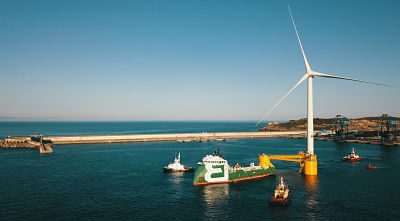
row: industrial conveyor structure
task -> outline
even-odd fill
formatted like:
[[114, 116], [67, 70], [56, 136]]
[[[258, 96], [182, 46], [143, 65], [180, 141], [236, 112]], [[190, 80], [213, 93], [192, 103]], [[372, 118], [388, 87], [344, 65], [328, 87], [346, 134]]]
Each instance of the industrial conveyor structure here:
[[334, 124], [324, 125], [327, 127], [334, 127], [334, 132], [335, 132], [334, 136], [336, 141], [339, 142], [344, 141], [342, 140], [348, 139], [350, 138], [349, 133], [349, 129], [350, 121], [344, 116], [340, 115], [336, 115], [336, 118]]
[[380, 121], [378, 124], [379, 125], [371, 126], [370, 127], [380, 128], [379, 129], [380, 134], [379, 132], [381, 142], [386, 145], [391, 144], [398, 141], [397, 136], [397, 130], [398, 122], [394, 120], [395, 119], [391, 116], [385, 113], [383, 114], [382, 115]]

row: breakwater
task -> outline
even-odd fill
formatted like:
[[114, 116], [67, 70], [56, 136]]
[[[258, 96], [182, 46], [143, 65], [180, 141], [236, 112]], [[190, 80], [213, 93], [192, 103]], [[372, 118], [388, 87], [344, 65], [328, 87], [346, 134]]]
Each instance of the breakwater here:
[[169, 141], [185, 142], [198, 141], [204, 141], [215, 140], [220, 141], [228, 139], [245, 139], [258, 138], [281, 137], [287, 137], [295, 135], [300, 135], [305, 133], [305, 131], [294, 131], [290, 132], [224, 132], [210, 133], [206, 132], [200, 133], [177, 133], [155, 134], [143, 134], [121, 135], [100, 135], [78, 136], [44, 136], [43, 139], [46, 140], [50, 140], [54, 144], [73, 144], [96, 143], [111, 143], [134, 142], [146, 142]]
[[44, 141], [41, 136], [37, 139], [39, 137], [35, 136], [31, 136], [33, 137], [8, 137], [3, 140], [0, 140], [0, 148], [29, 148], [38, 149], [41, 154], [53, 153], [52, 144], [51, 142], [44, 142]]
[[304, 131], [294, 131], [290, 132], [222, 132], [210, 133], [206, 132], [198, 133], [177, 133], [155, 134], [142, 134], [120, 135], [97, 135], [75, 136], [48, 136], [38, 135], [30, 137], [8, 137], [0, 141], [0, 148], [35, 148], [39, 150], [41, 154], [54, 152], [50, 146], [54, 145], [81, 144], [108, 143], [141, 142], [154, 142], [165, 141], [188, 142], [196, 141], [205, 142], [210, 140], [221, 141], [228, 139], [245, 139], [258, 138], [281, 137], [300, 136], [306, 132]]

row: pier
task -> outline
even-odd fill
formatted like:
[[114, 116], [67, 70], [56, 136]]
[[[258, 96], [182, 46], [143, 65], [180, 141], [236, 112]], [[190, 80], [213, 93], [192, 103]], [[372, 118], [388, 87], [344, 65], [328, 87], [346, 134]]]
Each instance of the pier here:
[[44, 143], [39, 146], [39, 150], [40, 154], [44, 154], [53, 153], [52, 145], [49, 143]]
[[216, 141], [223, 141], [229, 139], [241, 139], [264, 138], [281, 137], [300, 136], [307, 133], [304, 131], [292, 131], [290, 132], [219, 132], [187, 133], [156, 134], [142, 134], [120, 135], [96, 135], [74, 136], [52, 136], [34, 135], [30, 137], [8, 137], [3, 140], [0, 140], [0, 148], [34, 148], [39, 150], [41, 154], [51, 153], [53, 152], [52, 145], [84, 144], [109, 143], [148, 142], [173, 141], [174, 142], [205, 142], [213, 140]]
[[182, 133], [160, 134], [143, 134], [121, 135], [100, 135], [78, 136], [44, 136], [43, 139], [47, 140], [51, 140], [53, 144], [74, 144], [97, 143], [111, 143], [134, 142], [147, 142], [170, 141], [184, 142], [201, 141], [206, 141], [213, 140], [220, 141], [228, 139], [244, 139], [259, 138], [282, 137], [287, 137], [295, 135], [300, 135], [305, 133], [305, 131], [294, 131], [290, 132], [221, 132], [211, 133], [207, 132], [199, 133]]
[[[305, 139], [307, 134], [306, 131], [301, 131], [267, 132], [264, 131], [260, 132], [218, 132], [186, 133], [149, 134], [112, 135], [96, 135], [74, 136], [52, 136], [34, 135], [30, 137], [8, 137], [3, 140], [0, 140], [0, 148], [33, 148], [38, 149], [41, 154], [53, 153], [52, 145], [86, 144], [109, 143], [149, 142], [160, 142], [164, 141], [177, 142], [197, 142], [218, 141], [222, 141], [230, 139], [242, 139], [265, 138], [271, 138], [275, 137]], [[341, 142], [373, 144], [382, 144], [381, 142], [368, 140], [344, 140]], [[335, 141], [333, 138], [315, 137], [316, 140], [331, 141]], [[400, 143], [396, 142], [397, 143], [391, 143], [390, 146], [399, 146]]]
[[53, 151], [51, 142], [43, 139], [43, 135], [33, 135], [30, 137], [12, 137], [10, 136], [4, 139], [5, 140], [0, 140], [0, 148], [29, 148], [38, 149], [41, 154], [43, 154], [52, 153]]

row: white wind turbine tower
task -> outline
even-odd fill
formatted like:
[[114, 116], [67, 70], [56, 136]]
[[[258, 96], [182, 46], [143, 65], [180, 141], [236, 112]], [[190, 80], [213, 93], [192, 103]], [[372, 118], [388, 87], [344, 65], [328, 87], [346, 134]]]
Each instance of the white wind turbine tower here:
[[[372, 82], [355, 79], [336, 76], [313, 71], [310, 67], [309, 63], [304, 52], [298, 32], [291, 12], [290, 7], [288, 7], [291, 19], [296, 33], [301, 50], [303, 56], [306, 72], [302, 78], [269, 110], [257, 124], [256, 126], [262, 122], [285, 98], [298, 86], [307, 79], [308, 80], [307, 101], [307, 154], [313, 157], [314, 153], [314, 149], [313, 128], [313, 94], [312, 79], [315, 77], [320, 77], [341, 79], [366, 83], [379, 85], [392, 87], [391, 86], [383, 84]], [[315, 171], [316, 169], [316, 163], [315, 165]]]

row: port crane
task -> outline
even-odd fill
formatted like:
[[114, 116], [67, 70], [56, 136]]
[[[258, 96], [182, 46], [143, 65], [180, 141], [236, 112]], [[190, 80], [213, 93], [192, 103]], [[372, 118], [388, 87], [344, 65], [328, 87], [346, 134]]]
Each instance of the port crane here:
[[380, 132], [380, 139], [382, 143], [386, 144], [390, 144], [398, 141], [397, 136], [397, 128], [398, 124], [397, 121], [395, 121], [393, 117], [385, 113], [383, 114], [382, 115], [379, 124], [380, 125], [370, 126], [371, 127], [379, 128]]
[[301, 152], [297, 155], [288, 155], [270, 156], [270, 159], [283, 160], [285, 161], [300, 162], [300, 170], [306, 175], [317, 175], [317, 156], [314, 152], [314, 145], [313, 118], [313, 78], [316, 77], [330, 78], [346, 80], [378, 85], [391, 87], [391, 86], [379, 83], [372, 82], [350, 78], [343, 77], [317, 72], [312, 70], [307, 59], [300, 39], [294, 19], [289, 6], [288, 7], [290, 16], [294, 29], [296, 33], [299, 45], [303, 56], [305, 67], [306, 72], [298, 82], [275, 104], [269, 110], [256, 125], [260, 124], [292, 91], [304, 81], [307, 80], [308, 84], [307, 89], [307, 153]]
[[337, 142], [339, 142], [349, 138], [349, 126], [351, 122], [345, 117], [341, 115], [336, 115], [335, 124], [325, 125], [327, 127], [334, 127], [335, 133], [335, 135], [334, 135]]

